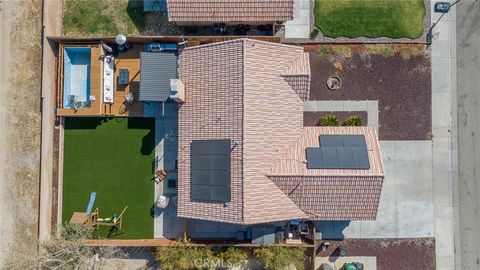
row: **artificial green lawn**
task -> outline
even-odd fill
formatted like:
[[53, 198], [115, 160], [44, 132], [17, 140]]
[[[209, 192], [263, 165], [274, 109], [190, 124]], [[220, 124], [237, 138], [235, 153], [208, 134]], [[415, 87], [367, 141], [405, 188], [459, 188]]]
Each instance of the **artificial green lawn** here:
[[[85, 212], [91, 192], [97, 192], [94, 208], [100, 207], [100, 218], [109, 217], [114, 214], [119, 214], [124, 207], [129, 206], [123, 217], [123, 228], [126, 233], [111, 236], [110, 238], [137, 239], [153, 239], [153, 219], [150, 212], [154, 199], [154, 184], [152, 180], [152, 165], [154, 158], [154, 148], [155, 142], [153, 118], [65, 118], [63, 186], [63, 207], [62, 214], [64, 222], [68, 222], [73, 212]], [[98, 236], [105, 237], [109, 234], [105, 228], [97, 232]]]
[[380, 37], [400, 38], [404, 37], [413, 39], [421, 37], [423, 33], [423, 20], [426, 13], [424, 2], [423, 0], [316, 0], [314, 12], [315, 16], [315, 25], [320, 28], [323, 34], [328, 37], [369, 37], [373, 38]]

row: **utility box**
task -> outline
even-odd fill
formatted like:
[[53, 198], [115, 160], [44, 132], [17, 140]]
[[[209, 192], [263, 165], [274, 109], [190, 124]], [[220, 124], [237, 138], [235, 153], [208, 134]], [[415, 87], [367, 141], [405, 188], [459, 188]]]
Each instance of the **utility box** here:
[[182, 103], [185, 102], [185, 87], [183, 82], [179, 79], [171, 79], [170, 82], [170, 86], [171, 90], [170, 94], [170, 98], [178, 102], [178, 103]]
[[252, 244], [258, 244], [263, 246], [267, 245], [271, 245], [275, 243], [275, 236], [276, 228], [274, 227], [254, 227], [252, 230]]

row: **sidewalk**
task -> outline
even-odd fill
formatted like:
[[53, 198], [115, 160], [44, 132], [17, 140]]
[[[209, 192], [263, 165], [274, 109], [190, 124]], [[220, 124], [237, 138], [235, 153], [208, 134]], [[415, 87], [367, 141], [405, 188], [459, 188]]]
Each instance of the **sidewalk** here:
[[[433, 132], [432, 147], [433, 186], [434, 190], [433, 196], [434, 208], [434, 233], [436, 241], [436, 261], [437, 269], [455, 269], [454, 246], [454, 229], [456, 228], [454, 214], [454, 208], [458, 207], [458, 203], [453, 199], [453, 193], [457, 179], [457, 145], [456, 138], [457, 134], [456, 117], [456, 24], [455, 18], [457, 7], [453, 6], [449, 13], [444, 15], [440, 22], [436, 25], [432, 32], [431, 54], [432, 58], [432, 128]], [[432, 25], [441, 15], [433, 12], [433, 1], [431, 17]]]

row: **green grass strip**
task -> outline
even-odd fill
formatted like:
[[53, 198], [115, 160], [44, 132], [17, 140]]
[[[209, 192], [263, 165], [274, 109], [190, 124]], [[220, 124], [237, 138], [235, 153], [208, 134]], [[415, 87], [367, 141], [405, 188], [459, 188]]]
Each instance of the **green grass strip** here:
[[321, 29], [323, 34], [328, 37], [368, 37], [375, 38], [379, 37], [402, 38], [411, 38], [413, 39], [421, 37], [423, 33], [423, 20], [426, 13], [423, 0], [316, 0], [314, 12], [316, 26]]

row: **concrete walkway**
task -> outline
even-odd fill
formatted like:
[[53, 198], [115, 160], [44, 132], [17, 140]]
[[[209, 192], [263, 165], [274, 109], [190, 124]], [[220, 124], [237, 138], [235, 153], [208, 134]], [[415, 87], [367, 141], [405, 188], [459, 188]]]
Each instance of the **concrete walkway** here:
[[298, 38], [302, 39], [309, 38], [310, 34], [311, 12], [310, 10], [311, 6], [310, 0], [295, 0], [294, 5], [294, 19], [285, 23], [285, 38]]
[[[432, 31], [432, 43], [431, 47], [432, 63], [432, 129], [433, 133], [432, 148], [433, 185], [434, 219], [434, 233], [436, 241], [436, 261], [437, 269], [455, 269], [454, 250], [454, 208], [458, 208], [458, 203], [453, 197], [453, 192], [458, 180], [457, 162], [456, 119], [456, 22], [456, 7], [453, 7], [441, 20]], [[432, 23], [436, 22], [440, 14], [431, 12], [431, 19]], [[434, 4], [432, 0], [432, 12]]]
[[[177, 195], [176, 185], [178, 177], [175, 162], [178, 155], [178, 104], [174, 102], [158, 103], [153, 102], [144, 107], [144, 116], [155, 117], [155, 169], [164, 169], [167, 173], [166, 178], [160, 182], [155, 182], [154, 201], [161, 195], [171, 198]], [[163, 238], [165, 234], [164, 227], [166, 223], [166, 219], [172, 215], [177, 215], [174, 213], [168, 213], [159, 209], [155, 209], [154, 228], [154, 238]], [[183, 228], [183, 220], [179, 220], [174, 228], [178, 229], [175, 232], [181, 235]], [[175, 181], [175, 187], [169, 187], [169, 181]], [[173, 209], [176, 207], [169, 207], [169, 209]], [[177, 238], [179, 235], [175, 235]]]

